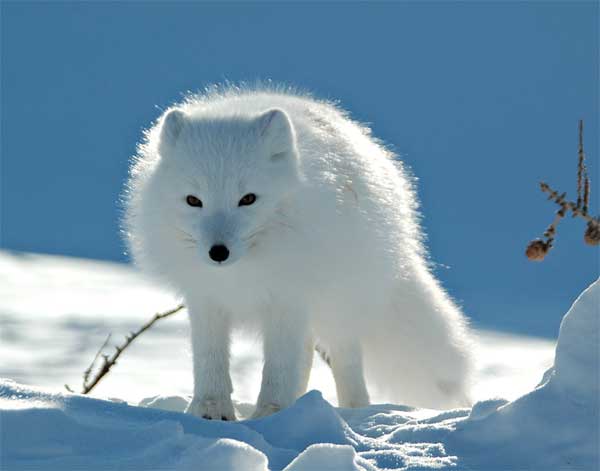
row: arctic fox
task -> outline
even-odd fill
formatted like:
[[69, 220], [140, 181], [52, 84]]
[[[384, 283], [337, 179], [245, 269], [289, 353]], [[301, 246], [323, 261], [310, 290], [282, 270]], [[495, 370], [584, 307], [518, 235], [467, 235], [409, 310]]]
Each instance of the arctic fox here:
[[391, 400], [414, 406], [441, 408], [467, 405], [471, 361], [469, 335], [463, 315], [432, 275], [422, 240], [412, 179], [395, 156], [336, 105], [285, 89], [229, 87], [193, 96], [167, 110], [146, 133], [133, 163], [126, 192], [124, 230], [134, 259], [184, 296], [190, 319], [195, 391], [187, 412], [208, 419], [235, 420], [229, 365], [230, 332], [232, 328], [256, 329], [262, 336], [264, 359], [262, 382], [254, 417], [265, 416], [288, 406], [306, 390], [315, 347], [327, 358], [335, 379], [339, 406], [352, 408], [369, 405], [368, 382]]

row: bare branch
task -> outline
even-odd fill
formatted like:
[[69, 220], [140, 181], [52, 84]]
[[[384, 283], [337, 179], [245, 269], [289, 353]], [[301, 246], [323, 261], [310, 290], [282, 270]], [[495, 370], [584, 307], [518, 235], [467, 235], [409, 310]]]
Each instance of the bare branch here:
[[[111, 356], [102, 353], [112, 335], [110, 334], [99, 349], [90, 365], [83, 373], [83, 388], [80, 394], [88, 394], [110, 370], [116, 363], [123, 351], [140, 335], [151, 327], [158, 321], [174, 314], [182, 310], [185, 305], [180, 305], [170, 310], [162, 313], [155, 314], [149, 321], [144, 324], [137, 330], [126, 335], [125, 342], [121, 345], [115, 346], [115, 351]], [[100, 357], [100, 366], [92, 377], [90, 377], [95, 366], [97, 363]], [[67, 390], [72, 391], [66, 384]]]
[[90, 375], [93, 368], [102, 352], [110, 340], [110, 339], [112, 335], [110, 332], [104, 342], [98, 350], [92, 361], [89, 366], [84, 372], [83, 377], [83, 388], [88, 383], [89, 379], [89, 375]]

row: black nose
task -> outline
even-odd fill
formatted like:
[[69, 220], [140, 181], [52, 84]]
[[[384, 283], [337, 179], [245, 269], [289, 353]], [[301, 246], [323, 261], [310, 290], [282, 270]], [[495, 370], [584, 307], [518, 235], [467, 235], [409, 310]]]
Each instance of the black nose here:
[[229, 251], [227, 247], [223, 245], [213, 245], [209, 251], [209, 255], [212, 260], [220, 263], [226, 260], [229, 255]]

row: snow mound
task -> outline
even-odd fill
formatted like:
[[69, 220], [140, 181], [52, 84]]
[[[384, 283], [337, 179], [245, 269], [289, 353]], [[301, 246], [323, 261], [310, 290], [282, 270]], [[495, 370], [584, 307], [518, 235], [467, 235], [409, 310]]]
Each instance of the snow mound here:
[[348, 437], [351, 433], [349, 427], [336, 412], [334, 408], [323, 399], [321, 393], [317, 391], [311, 391], [297, 400], [293, 407], [285, 409], [278, 413], [258, 420], [249, 420], [245, 422], [246, 426], [258, 432], [270, 443], [280, 448], [303, 449], [313, 444], [319, 443], [346, 444], [350, 443]]
[[154, 397], [144, 398], [139, 404], [140, 406], [177, 412], [183, 412], [186, 408], [188, 403], [191, 398], [187, 399], [179, 396], [167, 396], [159, 395]]
[[[345, 445], [323, 444], [316, 444], [309, 447], [286, 467], [286, 471], [336, 471], [340, 470], [351, 471], [359, 471], [376, 469], [371, 465], [358, 457], [355, 451], [351, 446]], [[361, 461], [362, 465], [358, 462]]]
[[233, 423], [204, 421], [184, 414], [155, 409], [137, 407], [70, 394], [51, 394], [2, 379], [0, 383], [0, 422], [2, 426], [2, 469], [18, 470], [23, 469], [69, 470], [74, 469], [157, 469], [190, 470], [202, 464], [203, 469], [265, 471], [269, 461], [286, 463], [298, 454], [291, 451], [273, 449], [259, 434], [244, 426]]
[[583, 292], [570, 310], [563, 319], [561, 323], [555, 359], [554, 375], [551, 379], [571, 400], [590, 405], [597, 404], [600, 392], [600, 279]]
[[[562, 321], [556, 350], [555, 367], [544, 375], [544, 379], [538, 388], [513, 402], [500, 406], [495, 412], [486, 414], [483, 418], [473, 417], [457, 426], [447, 442], [449, 451], [465, 456], [463, 463], [474, 468], [497, 469], [599, 469], [600, 417], [599, 372], [600, 278], [580, 295]], [[476, 404], [472, 410], [482, 409], [482, 405]], [[465, 449], [473, 452], [465, 454]]]

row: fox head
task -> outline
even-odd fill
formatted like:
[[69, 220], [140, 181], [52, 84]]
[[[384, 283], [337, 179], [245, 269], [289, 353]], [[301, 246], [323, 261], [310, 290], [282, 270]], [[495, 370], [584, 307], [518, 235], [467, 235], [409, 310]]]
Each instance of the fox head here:
[[255, 116], [208, 116], [188, 114], [182, 109], [172, 109], [163, 116], [157, 150], [159, 157], [149, 190], [155, 193], [152, 199], [156, 202], [155, 217], [171, 227], [172, 239], [164, 242], [175, 244], [189, 252], [192, 258], [198, 257], [205, 263], [214, 266], [230, 265], [246, 255], [260, 240], [261, 235], [280, 217], [283, 203], [300, 181], [297, 146], [294, 128], [288, 115], [282, 110], [272, 109]]

